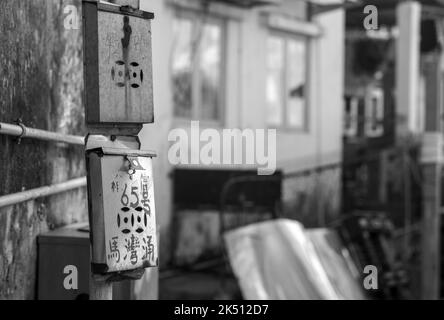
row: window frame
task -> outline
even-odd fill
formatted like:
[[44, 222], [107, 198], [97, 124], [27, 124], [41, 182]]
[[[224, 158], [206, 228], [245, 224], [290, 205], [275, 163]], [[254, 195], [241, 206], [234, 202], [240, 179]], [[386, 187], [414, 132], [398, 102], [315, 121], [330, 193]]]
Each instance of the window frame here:
[[[283, 71], [281, 75], [281, 80], [283, 84], [281, 91], [281, 97], [283, 101], [283, 105], [282, 106], [280, 123], [276, 125], [268, 123], [268, 100], [266, 96], [267, 122], [267, 126], [270, 128], [301, 133], [309, 133], [310, 129], [310, 117], [309, 113], [310, 99], [310, 88], [311, 90], [310, 81], [310, 47], [311, 37], [308, 35], [291, 31], [273, 29], [269, 28], [267, 35], [267, 42], [273, 37], [282, 40], [284, 44], [283, 53], [284, 53], [283, 62]], [[288, 41], [295, 40], [301, 42], [305, 45], [305, 68], [304, 99], [303, 126], [295, 126], [290, 124], [288, 116], [289, 100], [287, 96], [289, 59], [288, 54]], [[268, 78], [268, 56], [269, 52], [267, 51], [266, 77]]]
[[[191, 117], [178, 116], [176, 113], [176, 105], [172, 98], [173, 114], [173, 120], [180, 122], [198, 121], [210, 126], [222, 126], [225, 121], [226, 99], [226, 83], [227, 65], [226, 61], [227, 41], [227, 22], [225, 17], [216, 14], [203, 12], [199, 10], [187, 9], [179, 8], [175, 10], [173, 20], [183, 19], [192, 22], [192, 38], [194, 35], [194, 28], [196, 28], [196, 23], [202, 23], [202, 28], [207, 22], [211, 25], [216, 25], [220, 27], [221, 34], [220, 51], [221, 55], [220, 60], [220, 80], [218, 106], [216, 119], [204, 119], [202, 116], [202, 102], [201, 79], [199, 70], [201, 59], [201, 37], [198, 44], [199, 47], [191, 61], [192, 68], [191, 75]], [[170, 76], [169, 74], [172, 92], [174, 91], [173, 81], [172, 80], [173, 72], [172, 68], [174, 56], [174, 52], [171, 49]]]

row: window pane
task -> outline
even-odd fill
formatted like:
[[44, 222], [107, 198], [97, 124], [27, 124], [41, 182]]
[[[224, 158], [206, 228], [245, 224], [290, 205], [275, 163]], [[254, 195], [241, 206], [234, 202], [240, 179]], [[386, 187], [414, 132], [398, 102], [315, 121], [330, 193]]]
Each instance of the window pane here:
[[305, 41], [300, 41], [292, 39], [289, 39], [287, 43], [287, 62], [288, 66], [287, 71], [287, 120], [289, 126], [304, 129], [306, 129], [306, 100], [305, 96], [306, 82], [306, 45]]
[[268, 67], [266, 87], [267, 111], [267, 121], [269, 125], [281, 125], [283, 116], [282, 112], [283, 110], [283, 76], [284, 54], [284, 43], [283, 39], [276, 37], [270, 37], [267, 44], [268, 48], [267, 69]]
[[191, 20], [179, 18], [174, 20], [173, 31], [174, 35], [172, 53], [172, 78], [174, 111], [176, 116], [191, 118], [192, 114], [192, 34], [192, 24]]
[[200, 74], [201, 114], [201, 118], [215, 120], [219, 118], [220, 103], [222, 88], [221, 74], [222, 62], [222, 31], [220, 25], [212, 24], [205, 24], [202, 31], [202, 35], [200, 47], [200, 60], [199, 67]]

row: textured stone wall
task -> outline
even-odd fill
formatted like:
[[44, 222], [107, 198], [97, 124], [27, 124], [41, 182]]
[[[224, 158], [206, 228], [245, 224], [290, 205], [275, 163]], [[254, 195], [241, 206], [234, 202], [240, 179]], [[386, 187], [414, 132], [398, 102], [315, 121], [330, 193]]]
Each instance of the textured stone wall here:
[[[80, 15], [81, 0], [2, 0], [0, 14], [0, 121], [9, 123], [20, 117], [26, 126], [65, 133], [81, 135], [85, 133], [84, 126], [82, 98], [83, 86], [83, 67], [81, 30], [68, 30], [64, 28], [64, 20], [68, 14], [63, 13], [66, 5], [75, 4]], [[87, 219], [85, 189], [77, 190], [0, 209], [0, 299], [35, 299], [37, 265], [36, 261], [37, 253], [36, 236], [40, 233], [52, 228]], [[0, 196], [68, 180], [85, 174], [82, 148], [77, 146], [66, 146], [24, 138], [19, 146], [14, 137], [0, 135]]]

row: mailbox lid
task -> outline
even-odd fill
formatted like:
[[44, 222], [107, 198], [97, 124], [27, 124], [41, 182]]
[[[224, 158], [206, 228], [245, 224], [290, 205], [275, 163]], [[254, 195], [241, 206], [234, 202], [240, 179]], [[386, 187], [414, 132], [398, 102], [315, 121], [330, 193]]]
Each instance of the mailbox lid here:
[[103, 147], [100, 147], [96, 148], [92, 148], [94, 149], [87, 150], [87, 154], [92, 152], [96, 153], [101, 157], [105, 155], [116, 156], [127, 156], [144, 157], [148, 157], [152, 158], [157, 156], [155, 152], [151, 150], [143, 150], [131, 149], [121, 148]]
[[152, 70], [151, 26], [150, 21], [154, 17], [153, 13], [114, 5], [94, 2], [83, 2], [84, 31], [85, 77], [86, 107], [86, 121], [88, 125], [95, 126], [102, 124], [131, 124], [150, 123], [154, 122], [153, 99]]

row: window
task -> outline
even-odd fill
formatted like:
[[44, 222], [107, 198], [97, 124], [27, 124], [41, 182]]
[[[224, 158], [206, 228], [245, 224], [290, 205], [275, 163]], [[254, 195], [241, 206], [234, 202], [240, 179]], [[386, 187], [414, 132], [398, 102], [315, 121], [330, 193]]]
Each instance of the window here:
[[211, 17], [191, 14], [177, 16], [174, 22], [173, 29], [174, 34], [172, 56], [172, 77], [174, 112], [176, 117], [189, 119], [221, 121], [224, 93], [223, 72], [224, 26], [223, 21]]
[[344, 131], [344, 136], [352, 138], [357, 137], [358, 133], [359, 125], [358, 120], [359, 122], [359, 106], [360, 102], [358, 96], [345, 96], [345, 108]]
[[269, 126], [291, 128], [303, 131], [308, 130], [307, 121], [306, 82], [307, 46], [305, 37], [301, 37], [280, 35], [269, 35], [267, 46], [268, 53], [267, 62], [266, 96], [267, 100], [267, 118]]
[[373, 138], [382, 136], [384, 133], [384, 97], [383, 90], [379, 88], [373, 88], [368, 91], [366, 98], [365, 107], [366, 112], [365, 125], [365, 133], [367, 137]]

